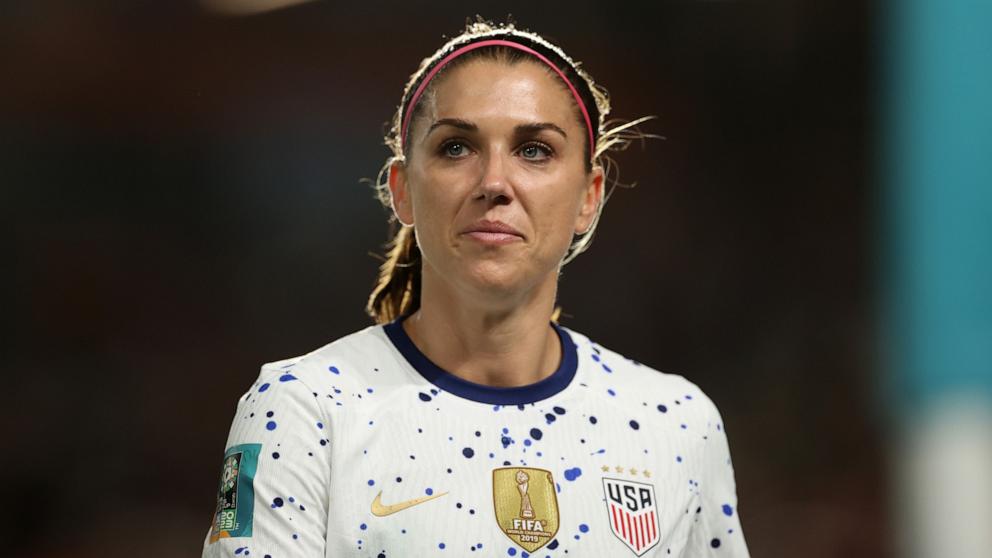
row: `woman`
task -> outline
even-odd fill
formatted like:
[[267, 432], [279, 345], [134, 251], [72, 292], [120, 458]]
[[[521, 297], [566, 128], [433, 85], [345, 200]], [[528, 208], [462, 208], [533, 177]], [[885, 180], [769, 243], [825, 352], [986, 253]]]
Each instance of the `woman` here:
[[587, 247], [603, 206], [605, 150], [626, 145], [637, 121], [607, 130], [608, 98], [570, 58], [535, 34], [479, 21], [424, 61], [408, 84], [387, 142], [395, 153], [384, 168], [380, 192], [401, 225], [367, 309], [378, 323], [308, 354], [264, 365], [257, 381], [239, 403], [226, 451], [214, 524], [204, 544], [204, 556], [406, 556], [447, 555], [546, 556], [748, 556], [739, 521], [728, 444], [716, 406], [695, 385], [680, 376], [660, 373], [605, 348], [554, 321], [556, 288], [561, 266]]

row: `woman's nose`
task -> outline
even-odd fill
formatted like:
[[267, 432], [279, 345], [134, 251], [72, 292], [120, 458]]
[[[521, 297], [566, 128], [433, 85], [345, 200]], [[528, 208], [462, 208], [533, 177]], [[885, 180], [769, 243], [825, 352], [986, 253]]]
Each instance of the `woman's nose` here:
[[512, 188], [508, 174], [509, 166], [505, 158], [510, 156], [501, 153], [497, 150], [492, 150], [484, 157], [483, 166], [479, 188], [479, 194], [489, 200], [494, 200], [506, 203], [512, 199]]

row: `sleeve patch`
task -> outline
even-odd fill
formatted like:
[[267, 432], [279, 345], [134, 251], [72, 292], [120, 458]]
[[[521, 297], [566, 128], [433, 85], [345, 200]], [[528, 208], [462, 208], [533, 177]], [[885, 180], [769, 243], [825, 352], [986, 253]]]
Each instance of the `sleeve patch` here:
[[239, 537], [250, 537], [252, 533], [254, 498], [253, 482], [261, 449], [261, 444], [240, 444], [232, 447], [225, 452], [217, 497], [217, 505], [210, 540], [211, 544], [222, 538]]

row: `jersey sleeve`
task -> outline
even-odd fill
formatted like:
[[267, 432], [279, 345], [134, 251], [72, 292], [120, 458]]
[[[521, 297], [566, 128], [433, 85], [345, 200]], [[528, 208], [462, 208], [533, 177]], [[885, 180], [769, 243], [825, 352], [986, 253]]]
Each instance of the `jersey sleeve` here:
[[279, 557], [324, 557], [330, 468], [330, 427], [313, 391], [289, 369], [263, 369], [257, 381], [239, 401], [224, 453], [213, 523], [204, 540], [202, 558], [255, 556], [262, 558], [268, 555]]
[[707, 409], [707, 432], [704, 446], [699, 485], [701, 501], [698, 521], [692, 526], [684, 558], [750, 558], [742, 530], [737, 505], [736, 485], [727, 436], [720, 413], [714, 403], [704, 393], [701, 398]]

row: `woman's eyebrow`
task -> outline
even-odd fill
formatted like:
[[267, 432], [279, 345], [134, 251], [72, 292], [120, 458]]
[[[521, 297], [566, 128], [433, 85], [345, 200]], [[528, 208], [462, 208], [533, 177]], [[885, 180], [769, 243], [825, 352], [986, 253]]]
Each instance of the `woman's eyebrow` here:
[[478, 126], [471, 122], [457, 118], [442, 118], [433, 123], [428, 130], [426, 136], [428, 136], [437, 128], [445, 125], [450, 126], [470, 132], [478, 132]]
[[[536, 122], [534, 123], [520, 124], [514, 127], [515, 134], [519, 136], [522, 135], [533, 134], [545, 130], [553, 131], [558, 133], [563, 137], [567, 139], [567, 133], [559, 126], [550, 122]], [[469, 132], [478, 132], [478, 126], [470, 121], [458, 118], [443, 118], [434, 122], [429, 128], [426, 135], [428, 136], [436, 129], [442, 126], [451, 126]]]
[[536, 133], [543, 130], [550, 130], [558, 133], [562, 136], [567, 139], [567, 134], [562, 128], [555, 124], [548, 122], [540, 122], [536, 123], [531, 123], [518, 125], [514, 128], [517, 135], [523, 135]]

